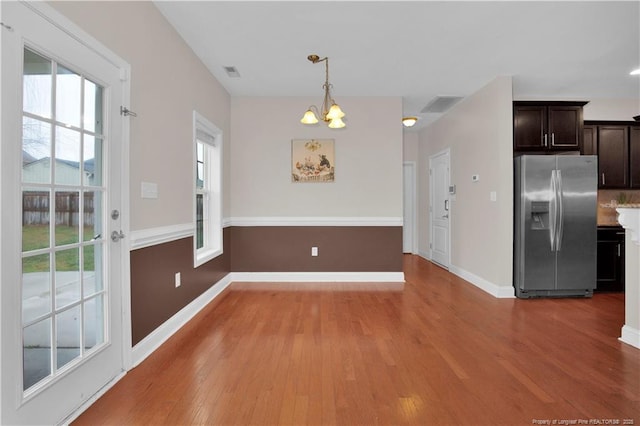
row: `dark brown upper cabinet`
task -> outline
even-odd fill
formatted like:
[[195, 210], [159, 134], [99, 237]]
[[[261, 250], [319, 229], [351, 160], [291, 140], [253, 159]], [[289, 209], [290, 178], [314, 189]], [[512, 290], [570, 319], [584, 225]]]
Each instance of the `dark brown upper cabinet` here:
[[629, 154], [630, 162], [629, 160], [630, 168], [630, 188], [640, 188], [640, 126], [631, 126], [630, 129], [630, 135]]
[[583, 140], [581, 152], [581, 155], [597, 155], [597, 126], [591, 125], [584, 125], [583, 132]]
[[527, 101], [514, 101], [513, 106], [514, 132], [514, 151], [544, 152], [553, 151], [576, 151], [581, 150], [583, 135], [583, 106], [588, 102], [569, 102], [557, 101], [549, 102]]
[[628, 126], [622, 126], [604, 125], [598, 127], [598, 156], [599, 188], [625, 188], [629, 186], [628, 177], [629, 149]]
[[598, 187], [605, 189], [615, 189], [640, 188], [640, 123], [625, 121], [587, 121], [584, 125], [583, 145], [581, 151], [582, 155], [598, 155]]

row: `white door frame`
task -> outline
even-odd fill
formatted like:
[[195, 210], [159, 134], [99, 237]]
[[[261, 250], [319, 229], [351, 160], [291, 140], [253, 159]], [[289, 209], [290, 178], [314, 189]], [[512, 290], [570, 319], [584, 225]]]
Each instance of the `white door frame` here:
[[[434, 199], [433, 180], [431, 175], [432, 165], [435, 158], [445, 155], [448, 157], [448, 169], [449, 171], [447, 179], [449, 186], [451, 183], [451, 159], [450, 148], [447, 148], [430, 156], [429, 157], [429, 237], [429, 260], [433, 261], [433, 209]], [[447, 243], [448, 251], [447, 268], [450, 269], [451, 265], [451, 230], [453, 218], [452, 211], [453, 213], [452, 204], [453, 203], [449, 202], [449, 218], [447, 232]], [[453, 197], [449, 197], [450, 201], [456, 198], [454, 194]]]
[[[119, 69], [122, 91], [121, 95], [124, 106], [128, 106], [130, 99], [130, 79], [131, 69], [130, 65], [66, 17], [44, 2], [25, 2], [21, 4], [40, 16], [71, 37]], [[120, 251], [121, 272], [119, 277], [111, 277], [121, 283], [121, 294], [122, 312], [113, 312], [112, 315], [119, 316], [122, 326], [122, 369], [126, 372], [131, 366], [130, 260], [129, 237], [121, 241], [122, 247]], [[112, 121], [121, 122], [121, 142], [122, 148], [121, 159], [120, 228], [128, 237], [130, 229], [129, 176], [129, 127], [128, 118], [111, 117]], [[8, 203], [14, 200], [18, 190], [15, 182], [0, 179], [0, 208], [12, 215], [15, 208], [9, 208]], [[15, 96], [22, 88], [5, 88], [3, 77], [1, 105], [2, 104], [3, 115], [16, 108], [14, 104], [22, 96]], [[86, 395], [75, 413], [70, 413], [70, 419], [76, 416], [100, 395], [113, 385], [121, 375], [107, 385], [96, 395]], [[8, 158], [8, 150], [0, 149], [0, 158], [3, 168], [8, 167], [14, 169], [21, 163], [15, 158]], [[2, 126], [3, 147], [7, 140], [16, 140], [17, 123], [15, 129], [11, 126]], [[2, 333], [14, 334], [22, 328], [19, 322], [2, 325]], [[21, 267], [17, 264], [7, 269], [7, 263], [3, 262], [2, 280], [16, 274], [7, 270]], [[3, 22], [0, 32], [12, 32], [11, 22]], [[9, 232], [0, 228], [0, 241], [4, 241]], [[11, 249], [5, 243], [2, 247], [2, 253]], [[3, 418], [4, 407], [0, 406], [0, 418]], [[4, 381], [5, 377], [0, 374], [0, 380]], [[0, 351], [0, 362], [4, 354]], [[0, 315], [5, 316], [4, 312], [0, 311]], [[17, 118], [16, 123], [22, 122]]]
[[[411, 247], [410, 253], [415, 255], [418, 251], [417, 246], [417, 192], [416, 188], [417, 184], [416, 177], [416, 161], [403, 161], [403, 197], [409, 197], [410, 201], [411, 209], [409, 218], [410, 222], [409, 224], [411, 232]], [[410, 169], [411, 179], [408, 183], [404, 178], [404, 168]], [[403, 212], [403, 221], [407, 217], [406, 212]], [[404, 251], [404, 240], [403, 242], [403, 253]], [[403, 206], [405, 203], [403, 199]]]

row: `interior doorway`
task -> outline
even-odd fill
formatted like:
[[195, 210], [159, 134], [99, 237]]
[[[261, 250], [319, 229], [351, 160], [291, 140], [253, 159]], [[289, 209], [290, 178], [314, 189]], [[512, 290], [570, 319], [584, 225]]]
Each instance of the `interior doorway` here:
[[450, 149], [445, 150], [429, 158], [429, 164], [430, 222], [430, 244], [431, 260], [444, 268], [448, 269], [450, 265], [450, 225], [452, 212], [449, 194], [450, 176]]
[[403, 253], [408, 253], [412, 254], [416, 253], [416, 196], [416, 163], [412, 161], [405, 161], [403, 164]]

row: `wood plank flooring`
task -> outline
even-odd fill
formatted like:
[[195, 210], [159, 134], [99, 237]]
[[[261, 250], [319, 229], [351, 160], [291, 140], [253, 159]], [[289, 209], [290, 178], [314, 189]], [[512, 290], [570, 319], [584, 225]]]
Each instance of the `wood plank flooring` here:
[[470, 284], [417, 256], [404, 256], [406, 284], [322, 283], [232, 284], [223, 297], [205, 309], [144, 362], [128, 374], [75, 421], [74, 425], [518, 425], [529, 425], [548, 420], [560, 424], [640, 424], [640, 350], [617, 341], [624, 321], [624, 296], [620, 294], [597, 294], [591, 299], [495, 299]]

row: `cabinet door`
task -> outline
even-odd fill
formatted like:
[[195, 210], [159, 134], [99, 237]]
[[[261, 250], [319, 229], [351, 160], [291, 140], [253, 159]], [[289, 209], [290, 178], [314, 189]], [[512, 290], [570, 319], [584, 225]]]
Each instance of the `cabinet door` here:
[[630, 178], [630, 188], [640, 188], [640, 127], [631, 127], [630, 130], [629, 152]]
[[582, 107], [570, 106], [550, 106], [548, 109], [548, 139], [550, 148], [556, 150], [579, 150], [582, 137], [582, 129], [583, 125], [582, 116]]
[[599, 188], [623, 188], [628, 187], [628, 126], [598, 126], [598, 151], [599, 173]]
[[547, 132], [546, 123], [546, 107], [542, 106], [514, 106], [514, 150], [529, 151], [544, 150], [548, 145], [548, 141], [545, 137]]
[[597, 258], [597, 291], [624, 291], [624, 231], [619, 231], [611, 229], [598, 229]]
[[581, 152], [582, 155], [597, 155], [597, 126], [585, 125], [583, 129], [583, 140]]

